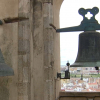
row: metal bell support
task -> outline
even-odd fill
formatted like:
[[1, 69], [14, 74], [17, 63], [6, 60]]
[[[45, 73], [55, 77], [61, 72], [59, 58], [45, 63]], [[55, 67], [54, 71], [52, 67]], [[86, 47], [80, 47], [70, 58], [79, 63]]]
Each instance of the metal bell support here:
[[[85, 31], [79, 35], [79, 43], [78, 52], [76, 60], [74, 64], [70, 65], [70, 67], [91, 67], [100, 66], [100, 33], [98, 32], [96, 32], [96, 30], [100, 30], [100, 24], [97, 23], [99, 22], [95, 19], [95, 15], [99, 12], [99, 9], [96, 7], [95, 7], [91, 9], [87, 9], [81, 8], [79, 10], [79, 14], [83, 16], [83, 20], [79, 26], [71, 27], [67, 28], [57, 29], [56, 32], [65, 32], [80, 31]], [[86, 15], [88, 11], [89, 12], [94, 16], [92, 17], [91, 18], [91, 19], [86, 18], [85, 15], [85, 13]]]
[[68, 68], [65, 72], [65, 74], [64, 78], [61, 77], [61, 73], [57, 73], [57, 78], [64, 79], [70, 79], [70, 74], [69, 69], [70, 63], [68, 61], [66, 64]]

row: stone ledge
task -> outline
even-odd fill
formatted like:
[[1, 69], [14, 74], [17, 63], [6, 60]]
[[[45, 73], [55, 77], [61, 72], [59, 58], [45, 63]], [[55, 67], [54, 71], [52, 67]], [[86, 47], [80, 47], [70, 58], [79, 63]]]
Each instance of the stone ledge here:
[[78, 96], [82, 97], [80, 96], [89, 97], [100, 97], [100, 92], [60, 92], [60, 97], [63, 96], [67, 97], [65, 96], [69, 97], [67, 96], [71, 97], [69, 96], [74, 97], [80, 97]]

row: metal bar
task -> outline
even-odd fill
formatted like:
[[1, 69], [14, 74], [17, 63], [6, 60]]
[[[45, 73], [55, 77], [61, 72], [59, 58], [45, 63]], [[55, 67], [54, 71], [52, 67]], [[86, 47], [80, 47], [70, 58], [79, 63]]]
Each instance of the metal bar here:
[[16, 17], [12, 18], [7, 18], [3, 19], [5, 23], [12, 23], [21, 21], [26, 20], [30, 19], [29, 18], [21, 17]]
[[56, 32], [67, 32], [80, 31], [84, 31], [84, 27], [78, 26], [74, 26], [76, 27], [71, 27], [59, 29], [56, 30]]

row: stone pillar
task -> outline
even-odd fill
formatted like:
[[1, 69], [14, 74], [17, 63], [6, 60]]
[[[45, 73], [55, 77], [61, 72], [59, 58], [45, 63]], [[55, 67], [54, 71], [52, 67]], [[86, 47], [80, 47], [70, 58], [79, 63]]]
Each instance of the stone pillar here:
[[[55, 63], [54, 64], [55, 68], [54, 75], [57, 76], [57, 72], [60, 72], [60, 34], [59, 33], [55, 33], [54, 36], [55, 37], [54, 40], [54, 49], [55, 59]], [[58, 29], [60, 25], [59, 21], [60, 19], [59, 18], [61, 3], [62, 5], [63, 0], [53, 0], [53, 4], [54, 18], [54, 23], [53, 23], [56, 28]], [[60, 80], [56, 79], [55, 82], [55, 90], [56, 98], [55, 96], [56, 99], [59, 98], [59, 93], [61, 90], [61, 85]]]
[[44, 100], [44, 74], [43, 59], [44, 61], [43, 54], [44, 47], [43, 40], [43, 5], [42, 0], [34, 0], [33, 3], [33, 35], [32, 33], [33, 41], [33, 74], [32, 72], [33, 76], [34, 84], [33, 83], [34, 87], [34, 100]]
[[54, 100], [55, 94], [55, 87], [54, 83], [55, 85], [54, 81], [55, 83], [54, 76], [54, 62], [55, 64], [54, 55], [55, 57], [54, 52], [54, 38], [55, 30], [48, 24], [53, 23], [53, 6], [51, 0], [45, 0], [43, 3], [43, 27], [44, 25], [43, 30], [43, 36], [44, 40], [43, 38], [44, 42], [43, 40], [44, 44], [44, 100]]
[[29, 18], [28, 20], [22, 21], [18, 23], [18, 84], [17, 82], [18, 90], [18, 100], [30, 100], [31, 89], [30, 88], [31, 80], [30, 82], [31, 78], [31, 74], [30, 61], [30, 26], [29, 19], [30, 19], [29, 17], [30, 11], [29, 13], [30, 9], [30, 0], [19, 0], [19, 8], [18, 17], [24, 17]]

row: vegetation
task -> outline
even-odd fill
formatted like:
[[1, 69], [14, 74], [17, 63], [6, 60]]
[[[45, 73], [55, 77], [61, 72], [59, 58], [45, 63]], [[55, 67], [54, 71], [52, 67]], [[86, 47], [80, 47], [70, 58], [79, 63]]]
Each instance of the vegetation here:
[[[86, 74], [88, 75], [84, 74], [83, 73], [83, 78], [90, 78], [91, 77], [96, 78], [100, 77], [100, 74], [88, 74], [90, 75]], [[70, 74], [70, 77], [73, 78], [80, 78], [81, 76], [81, 74]], [[64, 71], [62, 74], [61, 72], [61, 77], [64, 77], [65, 75]]]

